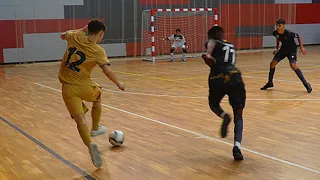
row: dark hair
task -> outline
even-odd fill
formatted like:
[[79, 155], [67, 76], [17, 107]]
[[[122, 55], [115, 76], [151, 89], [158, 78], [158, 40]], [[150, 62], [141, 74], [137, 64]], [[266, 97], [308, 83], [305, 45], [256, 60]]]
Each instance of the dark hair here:
[[177, 27], [176, 32], [180, 32], [182, 31], [178, 28]]
[[94, 35], [99, 33], [100, 31], [104, 31], [106, 30], [106, 26], [105, 25], [102, 21], [95, 19], [91, 20], [88, 24], [88, 34], [94, 34]]
[[207, 34], [208, 35], [208, 39], [222, 40], [224, 35], [224, 29], [222, 27], [218, 26], [214, 26], [210, 29], [209, 30]]
[[285, 24], [285, 21], [282, 19], [280, 19], [276, 21], [276, 24]]

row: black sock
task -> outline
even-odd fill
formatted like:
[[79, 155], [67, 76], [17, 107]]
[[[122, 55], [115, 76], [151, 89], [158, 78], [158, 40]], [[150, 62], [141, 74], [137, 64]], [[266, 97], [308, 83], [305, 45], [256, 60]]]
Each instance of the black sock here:
[[301, 70], [298, 68], [295, 70], [295, 72], [299, 78], [303, 83], [303, 84], [307, 84], [307, 82], [304, 77]]
[[275, 68], [270, 68], [269, 75], [268, 83], [272, 83], [273, 81], [274, 74], [275, 72]]

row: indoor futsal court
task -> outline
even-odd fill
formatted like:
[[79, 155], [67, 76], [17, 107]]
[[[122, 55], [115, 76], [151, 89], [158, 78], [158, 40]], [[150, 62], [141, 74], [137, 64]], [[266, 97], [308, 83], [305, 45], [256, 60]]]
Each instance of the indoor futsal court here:
[[[320, 32], [320, 0], [311, 0], [218, 1], [212, 0], [135, 0], [131, 1], [73, 0], [66, 1], [50, 0], [39, 1], [35, 0], [18, 1], [14, 0], [1, 0], [0, 5], [0, 115], [0, 180], [163, 180], [320, 180], [320, 157], [318, 152], [320, 148]], [[101, 125], [106, 126], [107, 130], [104, 134], [91, 138], [99, 147], [103, 164], [100, 168], [94, 167], [88, 148], [80, 137], [75, 120], [71, 118], [62, 95], [62, 85], [58, 77], [63, 55], [68, 50], [67, 42], [60, 38], [61, 33], [69, 30], [81, 28], [94, 18], [98, 19], [107, 26], [100, 45], [105, 51], [110, 63], [110, 67], [119, 81], [124, 84], [125, 90], [121, 91], [103, 72], [97, 65], [92, 71], [90, 78], [101, 86]], [[214, 26], [222, 26], [225, 31], [225, 39], [236, 47], [236, 66], [241, 70], [246, 92], [246, 103], [243, 112], [243, 138], [241, 143], [242, 161], [235, 161], [232, 154], [234, 145], [234, 128], [233, 111], [226, 94], [219, 105], [231, 116], [227, 137], [221, 138], [220, 131], [222, 120], [210, 108], [208, 100], [209, 91], [208, 80], [210, 68], [200, 56], [207, 51], [204, 45], [207, 41], [207, 31]], [[287, 57], [277, 64], [273, 80], [274, 87], [266, 90], [259, 89], [268, 82], [270, 65], [276, 45], [276, 38], [272, 33], [276, 28], [277, 19], [285, 19], [285, 29], [298, 33], [308, 54], [303, 55], [297, 45], [297, 63], [305, 78], [312, 87], [312, 92], [308, 93], [305, 87], [291, 67]], [[169, 36], [176, 37], [176, 28], [179, 28], [187, 43], [171, 52], [175, 40], [170, 40]], [[109, 142], [111, 134], [116, 129], [124, 134], [123, 144], [115, 146]], [[90, 109], [85, 115], [87, 125], [90, 131], [93, 125], [91, 116], [92, 102], [82, 101]]]

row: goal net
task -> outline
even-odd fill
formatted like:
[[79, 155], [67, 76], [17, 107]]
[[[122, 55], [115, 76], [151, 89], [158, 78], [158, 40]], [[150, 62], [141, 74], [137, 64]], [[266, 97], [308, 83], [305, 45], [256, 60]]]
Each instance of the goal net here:
[[[170, 35], [175, 34], [175, 31], [178, 27], [181, 31], [181, 34], [185, 37], [187, 49], [186, 57], [199, 57], [204, 50], [204, 45], [207, 39], [207, 31], [213, 26], [218, 24], [218, 13], [217, 9], [213, 8], [192, 8], [186, 9], [157, 9], [147, 10], [143, 11], [142, 16], [141, 41], [141, 56], [142, 60], [151, 61], [155, 62], [157, 60], [170, 58], [170, 51], [173, 41], [167, 39]], [[174, 58], [181, 58], [182, 49], [177, 48], [174, 52], [175, 55]]]

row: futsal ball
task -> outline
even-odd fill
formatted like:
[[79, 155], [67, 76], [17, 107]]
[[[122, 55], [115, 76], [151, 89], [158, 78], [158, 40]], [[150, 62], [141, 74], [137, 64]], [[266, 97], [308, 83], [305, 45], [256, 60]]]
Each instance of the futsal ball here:
[[109, 135], [109, 141], [113, 146], [118, 147], [116, 146], [121, 146], [123, 144], [124, 140], [124, 133], [121, 131], [119, 130], [116, 130], [112, 131]]

